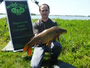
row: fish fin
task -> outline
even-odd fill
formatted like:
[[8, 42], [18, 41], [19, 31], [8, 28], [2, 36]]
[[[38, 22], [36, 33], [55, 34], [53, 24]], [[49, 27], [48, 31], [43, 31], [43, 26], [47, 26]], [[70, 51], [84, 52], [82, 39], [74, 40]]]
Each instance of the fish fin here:
[[51, 42], [47, 42], [49, 43], [46, 43], [46, 46], [50, 46]]
[[28, 56], [30, 56], [32, 51], [32, 47], [29, 47], [27, 52], [28, 54]]
[[28, 47], [28, 45], [25, 45], [24, 49], [23, 47], [23, 51], [27, 51]]

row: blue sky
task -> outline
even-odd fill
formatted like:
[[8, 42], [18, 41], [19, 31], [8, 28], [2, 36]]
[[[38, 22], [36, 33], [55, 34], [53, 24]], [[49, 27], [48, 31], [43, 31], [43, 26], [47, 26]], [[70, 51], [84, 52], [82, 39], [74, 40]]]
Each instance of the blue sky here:
[[[36, 0], [39, 1], [39, 5], [44, 4], [42, 3], [46, 3], [49, 4], [50, 8], [50, 15], [85, 15], [86, 16], [90, 15], [90, 0]], [[39, 14], [38, 7], [37, 5], [30, 0], [28, 0], [29, 5], [30, 9], [30, 12], [33, 13]], [[1, 12], [5, 13], [6, 11], [5, 12], [5, 7], [3, 3], [0, 5], [0, 14]]]

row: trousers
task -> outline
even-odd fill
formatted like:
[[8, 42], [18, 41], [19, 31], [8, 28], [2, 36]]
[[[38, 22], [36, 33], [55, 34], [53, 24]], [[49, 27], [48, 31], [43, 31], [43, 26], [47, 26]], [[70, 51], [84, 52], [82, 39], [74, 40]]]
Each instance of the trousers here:
[[42, 60], [44, 56], [45, 52], [50, 52], [51, 53], [51, 57], [52, 61], [57, 60], [57, 59], [60, 54], [62, 47], [60, 43], [56, 41], [52, 43], [51, 46], [42, 45], [34, 48], [34, 50], [31, 61], [31, 68], [41, 68]]

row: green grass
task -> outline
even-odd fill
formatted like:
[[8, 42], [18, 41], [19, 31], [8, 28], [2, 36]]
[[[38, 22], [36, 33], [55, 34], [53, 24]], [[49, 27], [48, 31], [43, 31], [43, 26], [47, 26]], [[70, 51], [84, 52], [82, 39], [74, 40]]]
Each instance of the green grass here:
[[64, 36], [66, 40], [66, 41], [65, 43], [63, 39], [62, 38], [61, 42], [63, 46], [62, 53], [60, 57], [58, 58], [62, 60], [63, 60], [63, 61], [73, 65], [77, 67], [78, 68], [90, 68], [90, 40], [89, 42], [90, 38], [90, 20], [61, 20], [57, 19], [56, 21], [58, 22], [59, 26], [60, 26], [67, 29], [68, 32]]
[[[63, 46], [62, 51], [58, 59], [70, 64], [71, 64], [76, 67], [79, 68], [90, 68], [90, 20], [65, 20], [59, 19], [55, 19], [53, 20], [57, 21], [59, 27], [61, 27], [67, 29], [67, 33], [62, 35], [64, 36], [62, 37], [61, 35], [60, 37], [60, 41], [62, 45]], [[6, 18], [2, 18], [1, 20], [0, 18], [0, 68], [19, 68], [17, 67], [22, 68], [30, 68], [30, 61], [31, 57], [28, 57], [26, 52], [15, 52], [17, 53], [9, 52], [3, 52], [1, 51], [6, 45], [9, 41], [10, 40], [9, 35], [8, 24], [5, 29], [5, 26], [4, 28], [5, 22], [7, 25], [6, 20]], [[33, 22], [37, 21], [34, 18]]]

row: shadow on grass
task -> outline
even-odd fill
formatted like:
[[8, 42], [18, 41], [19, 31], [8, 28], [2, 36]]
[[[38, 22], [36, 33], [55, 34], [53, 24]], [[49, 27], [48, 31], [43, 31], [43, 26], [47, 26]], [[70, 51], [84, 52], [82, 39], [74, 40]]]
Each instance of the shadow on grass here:
[[33, 56], [26, 56], [22, 58], [26, 61], [30, 61], [32, 57]]
[[[76, 68], [76, 67], [71, 65], [71, 64], [66, 63], [60, 60], [58, 60], [56, 64], [53, 66], [59, 66], [57, 67], [53, 67], [56, 68]], [[49, 61], [50, 60], [46, 60], [44, 59], [42, 63], [42, 67], [46, 68], [50, 68], [50, 65], [48, 64], [50, 64]]]
[[[59, 60], [55, 63], [56, 64], [52, 66], [59, 66], [57, 67], [53, 67], [56, 68], [76, 68], [76, 67], [71, 65], [71, 64], [66, 63], [60, 60]], [[50, 62], [50, 55], [48, 54], [44, 56], [46, 57], [43, 58], [42, 64], [42, 67], [47, 68], [51, 68], [50, 64], [54, 62]]]

